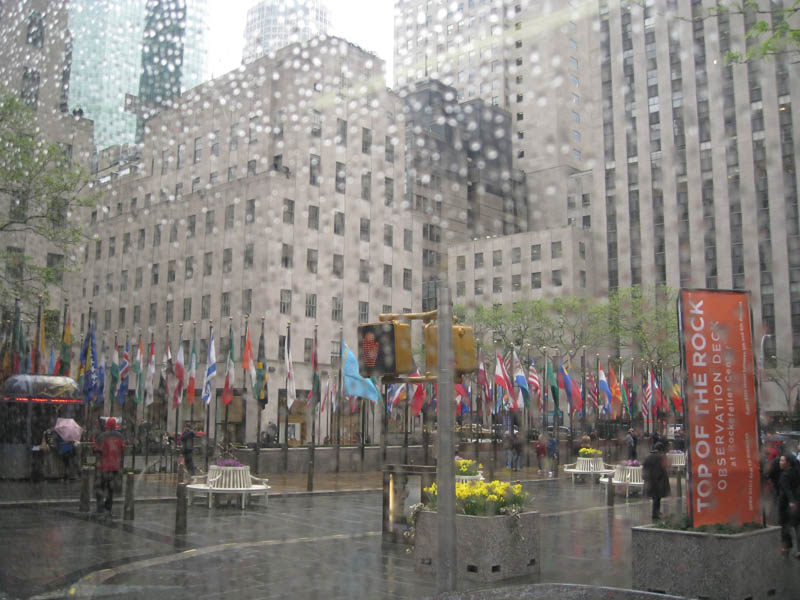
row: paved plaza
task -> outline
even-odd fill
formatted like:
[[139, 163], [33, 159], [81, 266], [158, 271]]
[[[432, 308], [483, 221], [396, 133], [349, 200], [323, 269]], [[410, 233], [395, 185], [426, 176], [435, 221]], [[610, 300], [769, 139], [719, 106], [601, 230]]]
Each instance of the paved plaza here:
[[[173, 478], [162, 475], [139, 478], [135, 519], [131, 524], [121, 521], [122, 502], [115, 502], [113, 521], [101, 523], [78, 511], [78, 483], [44, 483], [34, 499], [30, 484], [11, 484], [0, 509], [0, 532], [6, 549], [0, 556], [0, 587], [8, 598], [256, 598], [417, 598], [435, 594], [435, 578], [416, 573], [405, 546], [382, 543], [380, 473], [321, 475], [315, 482], [316, 493], [305, 494], [305, 474], [287, 475], [270, 479], [275, 492], [266, 508], [255, 505], [242, 511], [233, 504], [209, 510], [200, 501], [189, 507], [187, 535], [174, 535], [175, 507]], [[630, 526], [649, 522], [650, 505], [638, 497], [618, 498], [615, 507], [606, 507], [603, 486], [571, 482], [568, 478], [537, 480], [535, 469], [518, 473], [502, 472], [506, 479], [518, 474], [533, 497], [533, 507], [542, 514], [541, 577], [507, 582], [511, 584], [542, 582], [568, 582], [624, 588], [631, 587]], [[679, 510], [678, 499], [669, 500], [667, 510]], [[462, 581], [463, 589], [479, 588], [480, 584]]]

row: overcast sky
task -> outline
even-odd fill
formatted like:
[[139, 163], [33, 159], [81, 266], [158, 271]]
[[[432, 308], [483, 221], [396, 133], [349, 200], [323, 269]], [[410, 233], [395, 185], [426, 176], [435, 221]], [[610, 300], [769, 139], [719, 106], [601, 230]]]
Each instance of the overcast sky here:
[[[387, 80], [391, 85], [391, 67], [393, 48], [393, 0], [326, 0], [334, 29], [333, 33], [375, 53], [387, 63]], [[245, 22], [247, 9], [254, 4], [257, 0], [209, 0], [209, 60], [210, 74], [215, 77], [236, 68], [241, 62]]]

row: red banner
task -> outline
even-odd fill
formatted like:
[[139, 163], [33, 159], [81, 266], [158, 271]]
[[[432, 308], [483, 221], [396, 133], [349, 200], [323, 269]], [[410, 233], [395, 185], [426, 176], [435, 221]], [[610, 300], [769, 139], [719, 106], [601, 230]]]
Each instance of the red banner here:
[[702, 290], [681, 290], [679, 301], [680, 330], [685, 379], [686, 401], [685, 414], [689, 444], [689, 499], [693, 526], [721, 523], [737, 524], [762, 521], [760, 498], [758, 422], [751, 323], [748, 296], [742, 292]]

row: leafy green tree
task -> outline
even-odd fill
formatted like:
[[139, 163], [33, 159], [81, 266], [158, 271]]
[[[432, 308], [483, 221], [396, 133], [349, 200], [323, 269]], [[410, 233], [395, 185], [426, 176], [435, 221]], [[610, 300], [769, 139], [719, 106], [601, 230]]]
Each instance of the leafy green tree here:
[[800, 31], [797, 27], [797, 16], [800, 11], [800, 0], [790, 0], [787, 6], [772, 2], [767, 9], [755, 0], [745, 0], [741, 2], [721, 2], [709, 12], [709, 16], [728, 15], [741, 15], [750, 20], [755, 20], [748, 27], [745, 36], [747, 49], [727, 51], [725, 56], [726, 62], [739, 62], [770, 57], [786, 56], [795, 59], [800, 51]]
[[[49, 286], [59, 282], [70, 265], [76, 262], [70, 259], [76, 248], [86, 237], [76, 213], [77, 208], [94, 204], [95, 198], [87, 192], [89, 179], [79, 166], [72, 163], [62, 147], [45, 139], [36, 124], [34, 113], [15, 95], [0, 91], [0, 203], [0, 236], [4, 241], [0, 250], [0, 305], [9, 306], [14, 296], [31, 299], [41, 294], [47, 298]], [[64, 258], [49, 265], [27, 253], [32, 249], [41, 250], [42, 248]]]

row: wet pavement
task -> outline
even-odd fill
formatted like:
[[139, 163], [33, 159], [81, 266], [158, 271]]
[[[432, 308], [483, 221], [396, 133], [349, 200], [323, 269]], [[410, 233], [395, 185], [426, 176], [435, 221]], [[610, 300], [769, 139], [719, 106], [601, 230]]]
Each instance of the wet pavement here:
[[[200, 501], [189, 507], [187, 535], [174, 536], [175, 502], [139, 502], [132, 525], [121, 521], [122, 502], [115, 502], [115, 519], [102, 523], [77, 510], [77, 502], [32, 502], [36, 497], [30, 489], [26, 505], [21, 482], [12, 503], [2, 487], [6, 504], [0, 510], [0, 535], [6, 550], [0, 554], [0, 588], [11, 598], [254, 598], [417, 598], [435, 593], [435, 578], [416, 573], [405, 546], [382, 543], [380, 477], [378, 473], [323, 475], [315, 481], [316, 494], [305, 494], [305, 474], [272, 477], [270, 482], [281, 494], [271, 496], [267, 508], [254, 505], [242, 511], [233, 503], [209, 510]], [[602, 485], [576, 482], [564, 477], [524, 482], [534, 498], [533, 508], [541, 512], [541, 576], [508, 581], [512, 584], [538, 582], [567, 582], [628, 588], [631, 584], [631, 526], [649, 522], [649, 503], [637, 497], [617, 499], [616, 506], [607, 509]], [[161, 475], [140, 477], [137, 496], [163, 494], [174, 497], [174, 482]], [[507, 479], [534, 479], [536, 469], [519, 473], [497, 472]], [[680, 503], [675, 498], [666, 503], [666, 510], [677, 511]], [[50, 485], [72, 493], [75, 483]], [[464, 589], [479, 588], [480, 583], [460, 582]], [[373, 491], [340, 491], [344, 488]]]

